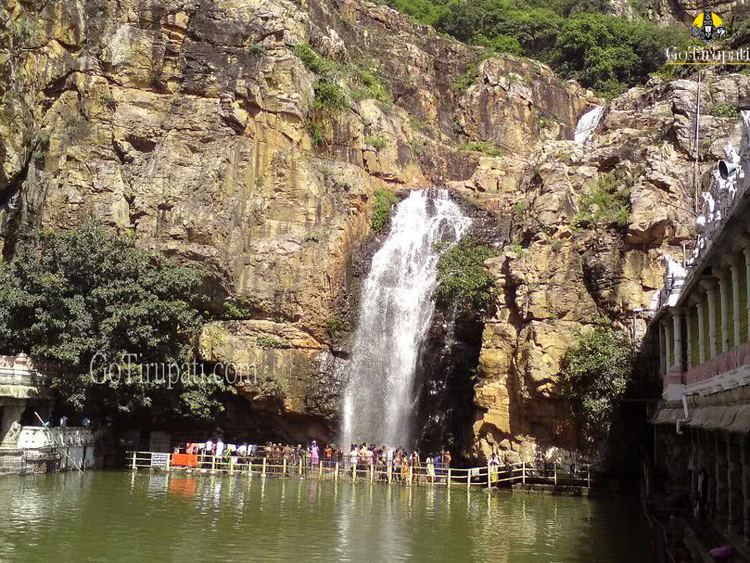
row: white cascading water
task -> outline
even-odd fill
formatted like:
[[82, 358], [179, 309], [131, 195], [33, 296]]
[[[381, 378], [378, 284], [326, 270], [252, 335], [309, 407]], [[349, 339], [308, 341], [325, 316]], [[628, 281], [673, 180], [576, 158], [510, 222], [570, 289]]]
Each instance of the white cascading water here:
[[344, 392], [343, 415], [340, 442], [345, 449], [351, 444], [365, 442], [392, 446], [411, 445], [411, 413], [414, 406], [414, 382], [419, 350], [426, 337], [434, 310], [433, 292], [436, 284], [438, 260], [448, 245], [438, 243], [456, 243], [466, 232], [472, 222], [450, 198], [447, 190], [414, 191], [397, 206], [389, 236], [375, 255], [363, 288], [359, 308], [359, 321], [354, 337], [350, 375]]
[[574, 139], [578, 143], [583, 144], [591, 136], [598, 125], [604, 113], [604, 107], [600, 106], [596, 106], [581, 116], [577, 124]]

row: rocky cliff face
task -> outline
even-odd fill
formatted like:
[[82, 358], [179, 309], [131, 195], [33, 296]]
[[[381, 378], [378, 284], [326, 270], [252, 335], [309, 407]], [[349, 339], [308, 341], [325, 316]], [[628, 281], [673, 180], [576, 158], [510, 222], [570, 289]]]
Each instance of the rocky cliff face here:
[[[457, 191], [470, 191], [487, 205], [515, 217], [510, 238], [516, 242], [512, 249], [488, 263], [500, 290], [497, 315], [486, 323], [475, 400], [480, 412], [474, 425], [475, 453], [485, 455], [497, 446], [530, 457], [538, 446], [559, 446], [573, 443], [573, 430], [557, 388], [560, 359], [583, 326], [596, 323], [598, 317], [607, 317], [639, 339], [646, 324], [641, 317], [663, 280], [663, 255], [679, 259], [692, 238], [695, 219], [694, 186], [706, 185], [718, 159], [726, 158], [725, 147], [731, 141], [737, 148], [740, 135], [739, 118], [711, 116], [713, 109], [737, 104], [747, 95], [750, 82], [747, 76], [704, 74], [700, 93], [702, 115], [698, 175], [694, 176], [695, 144], [695, 117], [698, 83], [687, 79], [664, 84], [655, 79], [645, 88], [636, 88], [609, 104], [599, 126], [587, 142], [551, 141], [525, 159], [507, 167], [523, 172], [492, 191], [485, 188], [494, 163], [486, 162], [469, 182], [452, 184]], [[602, 216], [588, 194], [598, 191], [604, 179], [610, 179], [629, 200], [630, 211], [619, 227], [594, 220], [586, 224], [586, 218]]]
[[[541, 63], [509, 57], [481, 60], [481, 52], [412, 23], [391, 9], [356, 0], [279, 0], [9, 1], [2, 13], [0, 65], [0, 247], [8, 258], [17, 240], [37, 228], [71, 228], [93, 217], [119, 231], [134, 233], [140, 244], [202, 267], [216, 305], [231, 298], [241, 310], [233, 319], [207, 325], [200, 350], [206, 360], [254, 365], [258, 380], [240, 387], [250, 410], [276, 421], [287, 438], [323, 437], [334, 429], [342, 365], [347, 356], [346, 329], [356, 297], [357, 262], [369, 240], [374, 192], [443, 184], [509, 227], [495, 239], [517, 244], [488, 264], [501, 291], [497, 315], [487, 322], [482, 338], [475, 401], [477, 412], [468, 449], [480, 457], [496, 446], [521, 451], [536, 443], [570, 445], [569, 429], [556, 386], [560, 358], [576, 329], [604, 314], [628, 324], [635, 309], [645, 306], [660, 282], [662, 254], [681, 252], [680, 244], [690, 238], [690, 158], [695, 82], [680, 81], [632, 91], [609, 106], [602, 125], [585, 147], [571, 140], [579, 116], [600, 101], [575, 83], [563, 81]], [[584, 198], [605, 173], [628, 179], [632, 210], [624, 234], [608, 229], [576, 229], [572, 224]], [[315, 93], [319, 78], [295, 53], [305, 44], [343, 70], [336, 80], [351, 93], [344, 109], [322, 113]], [[735, 101], [747, 88], [746, 77], [713, 78], [702, 92], [707, 105]], [[346, 73], [357, 75], [360, 69], [377, 76], [389, 93], [385, 97], [356, 92]], [[707, 116], [701, 127], [723, 137], [734, 135], [735, 121]], [[721, 142], [700, 148], [704, 161], [721, 155]], [[491, 147], [494, 156], [464, 150]]]

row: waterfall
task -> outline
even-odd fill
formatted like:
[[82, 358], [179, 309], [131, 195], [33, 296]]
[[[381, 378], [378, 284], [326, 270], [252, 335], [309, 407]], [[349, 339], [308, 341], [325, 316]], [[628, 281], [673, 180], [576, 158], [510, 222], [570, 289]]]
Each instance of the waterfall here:
[[574, 138], [576, 142], [583, 144], [591, 135], [598, 125], [604, 113], [604, 108], [601, 106], [597, 106], [582, 115], [577, 124]]
[[471, 221], [450, 198], [447, 190], [414, 191], [397, 206], [389, 235], [374, 257], [362, 291], [359, 308], [359, 320], [354, 336], [349, 378], [344, 393], [343, 416], [340, 440], [342, 448], [348, 448], [352, 442], [386, 444], [392, 446], [409, 445], [411, 440], [411, 412], [414, 406], [414, 380], [419, 349], [425, 339], [434, 311], [433, 291], [436, 283], [438, 259], [450, 244], [456, 242], [466, 233]]

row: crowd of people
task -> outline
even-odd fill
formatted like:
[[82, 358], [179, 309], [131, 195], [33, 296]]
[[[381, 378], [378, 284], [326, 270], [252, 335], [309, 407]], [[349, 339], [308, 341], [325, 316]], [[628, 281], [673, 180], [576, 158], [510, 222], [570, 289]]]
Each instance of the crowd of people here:
[[[289, 467], [302, 467], [306, 469], [338, 467], [343, 470], [374, 471], [378, 478], [408, 479], [412, 476], [422, 476], [433, 481], [444, 476], [451, 465], [452, 457], [448, 450], [435, 454], [429, 454], [424, 457], [417, 451], [407, 452], [406, 448], [396, 448], [363, 443], [352, 444], [346, 452], [332, 443], [322, 446], [314, 440], [304, 446], [268, 442], [264, 445], [225, 443], [220, 436], [217, 440], [209, 439], [204, 442], [186, 444], [184, 453], [200, 455], [204, 461], [207, 457], [230, 463], [246, 463], [265, 458], [274, 466], [283, 464]], [[180, 453], [181, 448], [176, 448], [175, 453]]]

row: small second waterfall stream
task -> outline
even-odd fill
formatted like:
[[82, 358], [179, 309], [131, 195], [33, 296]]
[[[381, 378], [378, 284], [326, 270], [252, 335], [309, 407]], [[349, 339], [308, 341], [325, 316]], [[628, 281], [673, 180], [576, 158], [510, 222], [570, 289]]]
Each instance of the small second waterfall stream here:
[[414, 389], [416, 366], [420, 348], [424, 341], [434, 312], [433, 292], [436, 284], [438, 261], [442, 253], [465, 234], [472, 222], [450, 198], [448, 190], [434, 190], [414, 191], [397, 206], [389, 235], [374, 257], [362, 291], [357, 328], [355, 332], [349, 379], [345, 389], [340, 443], [345, 449], [352, 442], [366, 442], [395, 446], [412, 444], [411, 415], [415, 400]]

